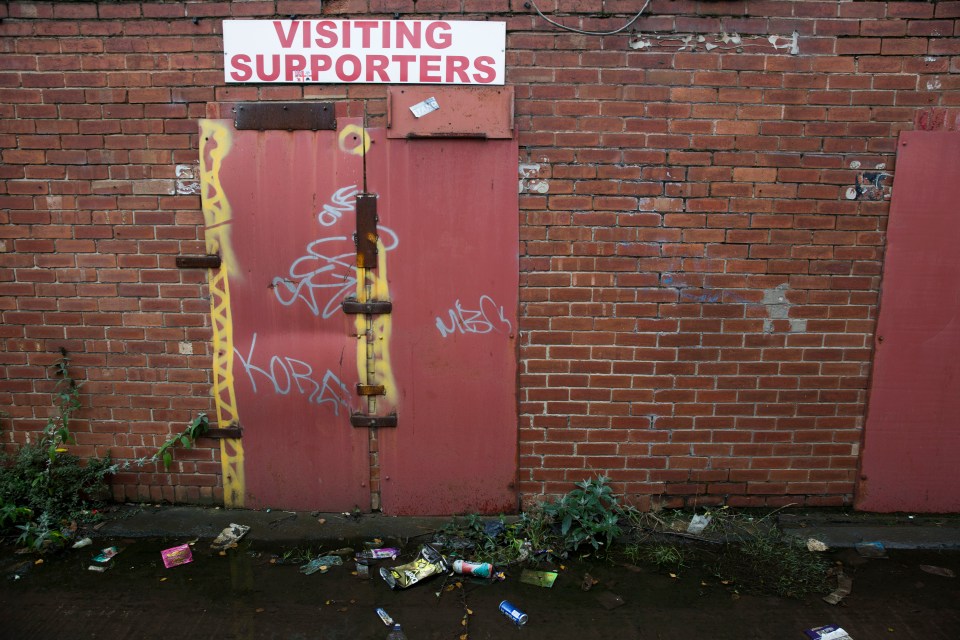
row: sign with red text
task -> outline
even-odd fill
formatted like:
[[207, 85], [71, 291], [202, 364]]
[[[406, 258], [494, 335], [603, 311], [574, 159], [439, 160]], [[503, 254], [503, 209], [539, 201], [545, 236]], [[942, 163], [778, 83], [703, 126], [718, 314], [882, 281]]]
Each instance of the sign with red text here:
[[491, 22], [426, 20], [342, 20], [305, 19], [301, 20], [227, 20], [223, 22], [226, 83], [353, 83], [503, 85], [505, 80], [505, 22]]

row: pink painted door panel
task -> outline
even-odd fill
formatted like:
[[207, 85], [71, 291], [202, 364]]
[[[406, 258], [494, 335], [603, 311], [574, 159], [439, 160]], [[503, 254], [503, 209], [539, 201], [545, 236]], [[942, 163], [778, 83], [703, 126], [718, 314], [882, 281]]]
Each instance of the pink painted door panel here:
[[516, 487], [517, 453], [516, 347], [518, 284], [518, 247], [517, 140], [420, 139], [416, 140], [387, 139], [382, 129], [372, 130], [373, 144], [367, 160], [369, 190], [379, 195], [379, 221], [395, 244], [385, 263], [393, 309], [391, 315], [390, 358], [396, 384], [397, 428], [379, 429], [382, 510], [390, 514], [510, 513], [517, 509]]
[[960, 508], [960, 381], [960, 234], [960, 132], [901, 132], [889, 222], [875, 354], [856, 505], [859, 509], [871, 511], [957, 512]]
[[234, 352], [233, 379], [242, 431], [245, 507], [340, 510], [370, 507], [368, 432], [351, 427], [349, 416], [358, 406], [355, 386], [358, 380], [352, 324], [339, 309], [341, 299], [355, 290], [354, 247], [354, 198], [362, 184], [362, 157], [339, 145], [337, 131], [236, 131], [228, 122], [233, 144], [224, 160], [221, 175], [223, 190], [232, 210], [232, 250], [229, 289]]

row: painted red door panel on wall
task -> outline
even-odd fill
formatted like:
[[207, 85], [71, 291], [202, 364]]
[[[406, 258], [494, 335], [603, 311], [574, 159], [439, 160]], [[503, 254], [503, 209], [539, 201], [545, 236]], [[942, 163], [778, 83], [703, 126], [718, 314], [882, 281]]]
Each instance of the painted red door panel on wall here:
[[362, 156], [339, 148], [337, 131], [235, 131], [229, 122], [233, 145], [224, 160], [220, 178], [232, 210], [229, 297], [232, 314], [233, 378], [242, 431], [245, 507], [341, 510], [369, 507], [369, 463], [367, 431], [354, 429], [348, 418], [357, 407], [355, 387], [358, 380], [352, 322], [345, 318], [339, 305], [345, 294], [355, 291], [354, 198], [362, 183]]
[[903, 132], [899, 138], [896, 172], [888, 229], [876, 347], [856, 507], [870, 511], [954, 512], [960, 509], [960, 417], [960, 249], [960, 132]]
[[398, 427], [379, 430], [382, 507], [389, 514], [495, 513], [516, 511], [517, 418], [516, 413], [516, 321], [518, 290], [517, 141], [455, 139], [393, 140], [377, 129], [367, 165], [369, 189], [379, 194], [380, 224], [390, 229], [397, 246], [387, 260], [388, 291], [393, 302], [390, 359], [396, 382]]

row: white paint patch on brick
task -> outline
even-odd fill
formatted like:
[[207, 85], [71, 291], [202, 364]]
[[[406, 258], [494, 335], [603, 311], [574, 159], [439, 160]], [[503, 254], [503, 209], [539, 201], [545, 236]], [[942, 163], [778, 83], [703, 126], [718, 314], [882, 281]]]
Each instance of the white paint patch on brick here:
[[535, 179], [539, 176], [541, 169], [541, 164], [535, 163], [520, 163], [518, 170], [519, 176], [518, 193], [535, 193], [544, 194], [549, 191], [549, 182], [545, 179]]
[[526, 188], [528, 192], [535, 193], [546, 194], [549, 190], [549, 185], [548, 181], [544, 180], [531, 180], [527, 182]]
[[178, 343], [178, 350], [179, 354], [184, 355], [193, 355], [194, 351], [192, 342], [183, 341]]
[[854, 161], [850, 162], [849, 167], [852, 169], [856, 169], [860, 168], [861, 164], [859, 161]]
[[696, 52], [701, 51], [710, 52], [716, 50], [739, 53], [743, 53], [746, 48], [761, 48], [773, 53], [782, 51], [794, 55], [800, 54], [799, 33], [795, 31], [790, 35], [753, 35], [741, 36], [737, 33], [712, 33], [708, 34], [686, 33], [638, 33], [629, 41], [628, 46], [635, 50], [664, 50]]
[[774, 330], [774, 320], [784, 320], [788, 322], [790, 332], [805, 332], [807, 328], [807, 321], [803, 319], [788, 318], [792, 304], [787, 300], [786, 293], [789, 288], [789, 283], [784, 283], [774, 288], [765, 290], [762, 302], [769, 318], [764, 319], [764, 331], [771, 334]]
[[942, 84], [940, 78], [935, 76], [932, 80], [928, 80], [926, 84], [927, 90], [938, 90], [942, 88]]
[[538, 176], [541, 166], [540, 164], [534, 163], [523, 163], [519, 165], [519, 174], [521, 178], [532, 178]]
[[856, 200], [858, 195], [857, 189], [854, 187], [849, 187], [846, 191], [845, 195], [846, 199], [851, 200]]
[[7, 252], [7, 244], [5, 240], [0, 240], [0, 252]]
[[198, 173], [198, 165], [194, 164], [179, 164], [175, 166], [176, 186], [176, 193], [179, 195], [194, 195], [200, 193], [200, 185]]

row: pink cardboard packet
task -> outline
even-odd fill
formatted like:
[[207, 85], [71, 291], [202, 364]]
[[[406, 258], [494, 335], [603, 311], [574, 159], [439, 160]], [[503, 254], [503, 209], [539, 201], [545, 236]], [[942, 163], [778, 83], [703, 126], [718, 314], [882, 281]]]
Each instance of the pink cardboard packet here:
[[168, 568], [192, 562], [192, 552], [189, 544], [185, 544], [163, 550], [161, 554], [165, 567]]

